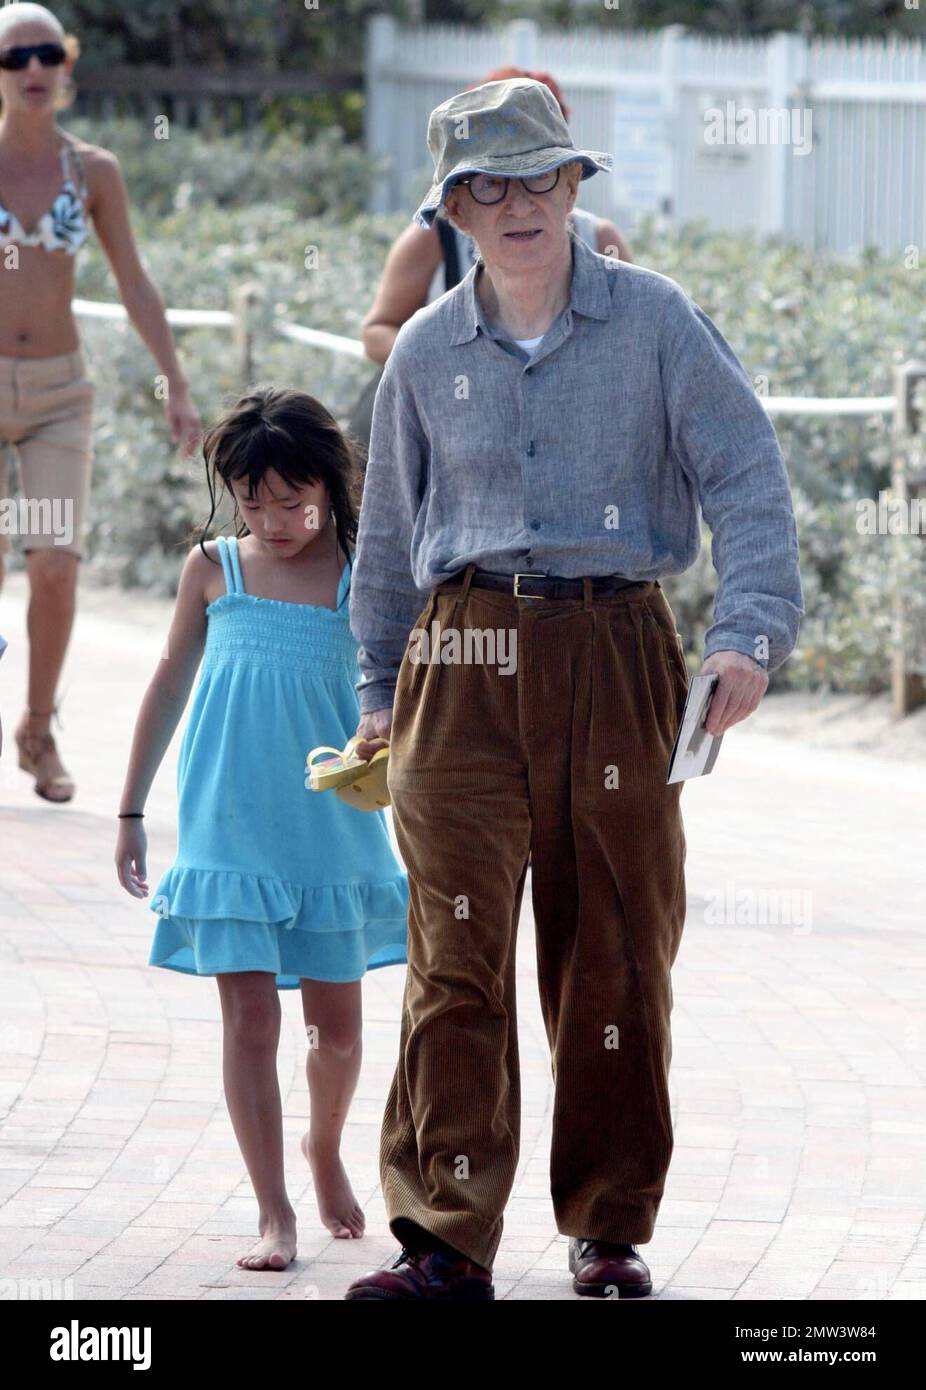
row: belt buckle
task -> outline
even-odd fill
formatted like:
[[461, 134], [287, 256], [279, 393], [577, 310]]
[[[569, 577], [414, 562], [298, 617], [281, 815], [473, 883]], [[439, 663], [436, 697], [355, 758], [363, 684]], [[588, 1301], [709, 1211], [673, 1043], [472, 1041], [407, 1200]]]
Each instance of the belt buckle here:
[[525, 572], [514, 573], [514, 586], [513, 591], [514, 597], [527, 600], [544, 601], [544, 595], [530, 595], [521, 593], [519, 587], [519, 582], [521, 578], [527, 578], [544, 577]]

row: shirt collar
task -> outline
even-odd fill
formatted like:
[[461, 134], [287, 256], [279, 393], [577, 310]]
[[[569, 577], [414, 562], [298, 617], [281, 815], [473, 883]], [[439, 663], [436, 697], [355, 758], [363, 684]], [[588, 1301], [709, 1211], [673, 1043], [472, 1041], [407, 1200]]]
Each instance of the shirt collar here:
[[[595, 253], [571, 228], [569, 233], [572, 246], [573, 270], [570, 305], [573, 311], [589, 317], [604, 320], [611, 316], [612, 306], [607, 276], [609, 260]], [[487, 336], [495, 336], [485, 317], [482, 305], [476, 293], [475, 282], [479, 267], [477, 262], [461, 282], [459, 294], [454, 298], [454, 325], [450, 341], [453, 346], [473, 340], [479, 327]]]

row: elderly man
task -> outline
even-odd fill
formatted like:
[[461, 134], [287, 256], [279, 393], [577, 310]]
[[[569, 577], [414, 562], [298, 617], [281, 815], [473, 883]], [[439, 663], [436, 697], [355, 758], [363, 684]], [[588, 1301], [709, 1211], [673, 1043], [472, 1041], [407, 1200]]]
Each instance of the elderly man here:
[[594, 253], [566, 227], [580, 180], [610, 167], [610, 155], [576, 149], [551, 92], [531, 79], [506, 79], [459, 94], [432, 111], [428, 135], [436, 178], [415, 219], [426, 227], [442, 202], [482, 254], [463, 282], [402, 325], [377, 394], [352, 585], [351, 627], [359, 643], [362, 754], [387, 738], [395, 831], [409, 877], [408, 965], [398, 1062], [382, 1127], [380, 1168], [390, 1227], [403, 1249], [393, 1264], [354, 1281], [347, 1299], [492, 1299], [492, 1269], [519, 1154], [520, 1094], [515, 988], [516, 933], [529, 859], [540, 993], [555, 1082], [550, 1184], [557, 1228], [567, 1236], [576, 1293], [628, 1297], [651, 1293], [651, 1275], [637, 1247], [651, 1240], [674, 1142], [669, 1094], [671, 975], [685, 919], [685, 844], [677, 785], [666, 785], [667, 766], [688, 684], [687, 667], [659, 578], [686, 570], [700, 550], [699, 511], [711, 526], [718, 588], [702, 671], [719, 674], [707, 729], [721, 733], [756, 710], [773, 671], [794, 648], [802, 607], [796, 532], [786, 474], [774, 431], [736, 356], [707, 315], [668, 277]]

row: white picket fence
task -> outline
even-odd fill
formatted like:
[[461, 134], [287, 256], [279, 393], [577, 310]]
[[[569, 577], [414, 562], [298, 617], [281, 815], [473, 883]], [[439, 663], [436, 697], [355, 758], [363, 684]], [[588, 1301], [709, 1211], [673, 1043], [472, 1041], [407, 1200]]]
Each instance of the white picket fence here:
[[[401, 27], [391, 16], [375, 16], [367, 28], [365, 141], [369, 153], [390, 160], [372, 201], [372, 211], [413, 211], [429, 183], [432, 167], [425, 138], [431, 109], [502, 64], [551, 72], [571, 109], [570, 126], [576, 145], [613, 152], [614, 171], [596, 175], [580, 186], [580, 205], [631, 230], [644, 213], [663, 214], [678, 224], [702, 217], [717, 230], [751, 229], [760, 235], [776, 234], [810, 248], [846, 252], [872, 245], [888, 252], [918, 252], [926, 263], [926, 42], [894, 40], [808, 40], [788, 33], [757, 41], [692, 37], [679, 26], [643, 33], [587, 27], [566, 31], [542, 30], [531, 20], [516, 20], [497, 29], [475, 30], [452, 26]], [[793, 123], [789, 142], [711, 144], [706, 139], [705, 112], [726, 109], [731, 101], [735, 112], [786, 111]]]

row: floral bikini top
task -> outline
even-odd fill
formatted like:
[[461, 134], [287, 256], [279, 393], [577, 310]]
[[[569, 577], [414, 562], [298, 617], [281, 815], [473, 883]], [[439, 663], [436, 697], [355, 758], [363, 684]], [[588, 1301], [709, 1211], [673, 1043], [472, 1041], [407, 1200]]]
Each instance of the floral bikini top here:
[[[43, 215], [32, 232], [27, 233], [15, 215], [0, 204], [0, 246], [13, 243], [25, 246], [39, 246], [48, 251], [75, 255], [87, 238], [89, 233], [84, 207], [87, 189], [82, 162], [76, 148], [65, 140], [61, 145], [62, 187], [50, 210]], [[78, 181], [76, 187], [68, 169], [67, 156], [69, 147], [73, 155]]]

